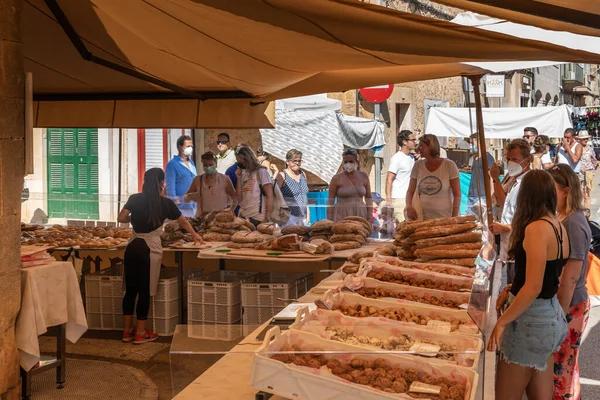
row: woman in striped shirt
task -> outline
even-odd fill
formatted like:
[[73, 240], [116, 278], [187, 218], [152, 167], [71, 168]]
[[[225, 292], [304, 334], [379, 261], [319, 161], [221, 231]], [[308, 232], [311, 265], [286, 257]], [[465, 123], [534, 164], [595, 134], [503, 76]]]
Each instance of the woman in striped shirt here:
[[292, 148], [286, 155], [286, 164], [287, 168], [278, 174], [276, 179], [285, 200], [290, 210], [291, 215], [285, 226], [304, 226], [309, 219], [308, 210], [308, 187], [305, 173], [301, 170], [300, 166], [302, 162], [302, 152]]

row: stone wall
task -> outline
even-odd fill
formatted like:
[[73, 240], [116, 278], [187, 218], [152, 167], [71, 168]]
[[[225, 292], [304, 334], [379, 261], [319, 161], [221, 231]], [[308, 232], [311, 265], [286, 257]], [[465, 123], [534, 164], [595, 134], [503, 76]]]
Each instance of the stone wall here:
[[22, 0], [0, 0], [0, 226], [2, 226], [2, 240], [0, 246], [0, 331], [0, 399], [6, 400], [20, 399], [19, 363], [14, 334], [15, 319], [20, 306], [20, 195], [23, 183], [24, 165], [24, 82], [23, 49], [21, 38], [21, 26]]

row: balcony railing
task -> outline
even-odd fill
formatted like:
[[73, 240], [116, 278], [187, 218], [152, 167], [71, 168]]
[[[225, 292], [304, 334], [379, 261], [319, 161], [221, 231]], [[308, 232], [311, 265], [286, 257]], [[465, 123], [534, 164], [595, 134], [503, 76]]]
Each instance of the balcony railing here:
[[585, 84], [584, 73], [584, 68], [578, 64], [574, 63], [569, 63], [561, 66], [561, 73], [564, 86], [577, 86]]

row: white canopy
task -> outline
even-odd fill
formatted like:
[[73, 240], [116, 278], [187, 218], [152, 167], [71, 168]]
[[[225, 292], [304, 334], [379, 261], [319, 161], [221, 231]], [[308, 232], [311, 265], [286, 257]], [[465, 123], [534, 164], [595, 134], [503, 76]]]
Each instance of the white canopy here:
[[321, 112], [326, 111], [341, 111], [341, 101], [329, 98], [325, 92], [321, 94], [319, 94], [276, 100], [276, 110]]
[[[539, 133], [551, 137], [562, 137], [564, 129], [572, 127], [569, 108], [565, 105], [554, 107], [499, 108], [483, 108], [483, 117], [485, 136], [490, 139], [509, 139], [522, 137], [524, 128], [530, 126], [536, 127]], [[476, 122], [475, 108], [471, 109], [471, 119], [473, 128], [470, 127], [469, 108], [432, 108], [429, 113], [425, 133], [445, 137], [467, 137], [476, 130]]]
[[[515, 23], [478, 14], [471, 12], [464, 12], [457, 15], [451, 22], [461, 25], [473, 27], [488, 31], [505, 34], [519, 38], [534, 40], [542, 42], [550, 43], [574, 49], [588, 51], [594, 53], [598, 53], [600, 48], [600, 37], [581, 35], [563, 31], [556, 31], [548, 30], [532, 26]], [[498, 72], [533, 68], [551, 65], [560, 64], [560, 62], [552, 61], [526, 61], [522, 62], [485, 62], [463, 63], [465, 64], [481, 68], [493, 72]]]

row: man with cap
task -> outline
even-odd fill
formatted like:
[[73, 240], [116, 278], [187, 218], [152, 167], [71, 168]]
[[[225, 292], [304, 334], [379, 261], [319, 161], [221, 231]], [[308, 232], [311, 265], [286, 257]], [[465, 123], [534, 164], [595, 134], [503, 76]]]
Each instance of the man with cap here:
[[578, 135], [578, 141], [582, 148], [582, 152], [580, 162], [580, 172], [583, 178], [584, 206], [588, 210], [590, 207], [590, 196], [593, 186], [595, 170], [598, 166], [598, 162], [595, 155], [595, 151], [589, 141], [590, 136], [587, 130], [581, 130]]

